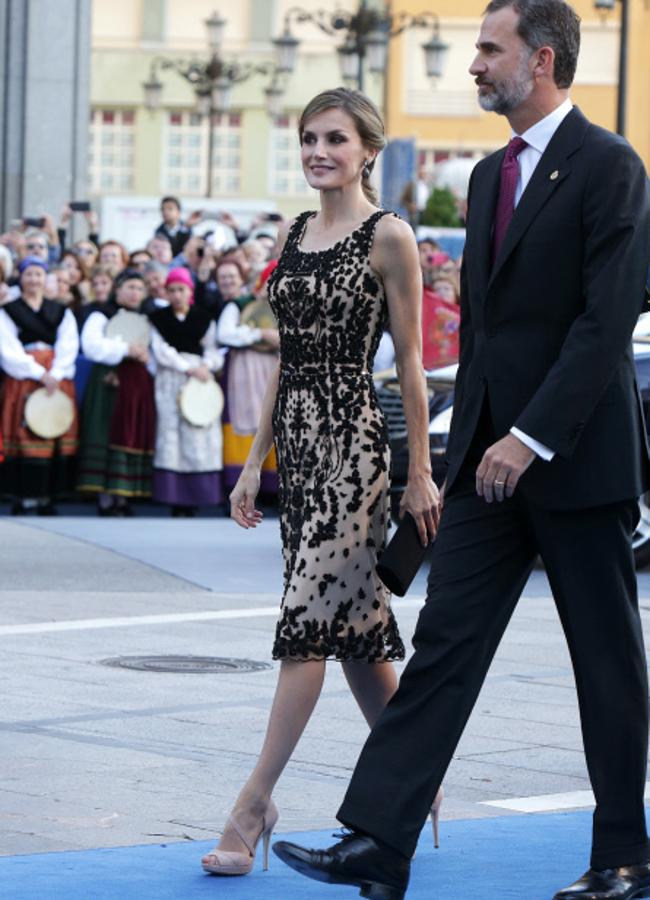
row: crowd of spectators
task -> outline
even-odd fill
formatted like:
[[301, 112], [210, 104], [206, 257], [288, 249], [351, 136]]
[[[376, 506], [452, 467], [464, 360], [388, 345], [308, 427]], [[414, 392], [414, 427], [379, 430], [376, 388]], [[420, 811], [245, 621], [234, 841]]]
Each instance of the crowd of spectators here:
[[[245, 229], [227, 212], [217, 217], [232, 239], [223, 245], [223, 227], [213, 231], [197, 210], [183, 219], [180, 201], [171, 196], [161, 200], [161, 222], [144, 246], [130, 251], [114, 236], [101, 235], [97, 214], [91, 209], [64, 208], [57, 225], [50, 215], [22, 220], [0, 236], [0, 437], [0, 493], [11, 501], [12, 513], [55, 514], [54, 501], [75, 491], [95, 499], [100, 515], [132, 515], [134, 500], [151, 497], [170, 506], [174, 515], [193, 515], [200, 505], [223, 505], [247, 455], [265, 387], [278, 357], [279, 337], [266, 300], [266, 284], [274, 267], [278, 214], [259, 214]], [[423, 318], [425, 369], [446, 364], [458, 358], [458, 264], [429, 237], [418, 241], [424, 285]], [[168, 398], [188, 376], [220, 383], [225, 404], [209, 441], [184, 421]], [[78, 414], [68, 433], [57, 440], [40, 439], [29, 433], [21, 412], [28, 396], [42, 386], [51, 394], [60, 388], [72, 398]], [[109, 337], [108, 322], [123, 308], [149, 321], [147, 347]], [[271, 498], [278, 488], [274, 453], [263, 466], [262, 488]], [[88, 237], [68, 243], [68, 231], [73, 214], [85, 217]], [[380, 367], [391, 365], [390, 333], [382, 346]], [[146, 434], [124, 428], [128, 417], [147, 423]]]

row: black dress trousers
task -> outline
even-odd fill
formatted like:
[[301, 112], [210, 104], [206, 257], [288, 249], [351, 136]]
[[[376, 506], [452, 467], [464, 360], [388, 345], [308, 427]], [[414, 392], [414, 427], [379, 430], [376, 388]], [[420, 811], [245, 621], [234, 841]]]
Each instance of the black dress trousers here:
[[400, 685], [365, 744], [338, 817], [343, 824], [373, 836], [410, 858], [432, 803], [478, 695], [495, 652], [539, 552], [544, 561], [574, 666], [587, 764], [597, 803], [593, 823], [592, 867], [600, 869], [650, 861], [643, 802], [647, 755], [648, 713], [646, 663], [638, 606], [631, 538], [639, 514], [636, 499], [589, 509], [553, 511], [529, 503], [520, 492], [502, 502], [489, 504], [475, 493], [474, 476], [482, 446], [475, 447], [450, 495], [446, 498], [429, 577], [427, 599], [418, 621], [413, 641], [415, 651], [402, 676]]

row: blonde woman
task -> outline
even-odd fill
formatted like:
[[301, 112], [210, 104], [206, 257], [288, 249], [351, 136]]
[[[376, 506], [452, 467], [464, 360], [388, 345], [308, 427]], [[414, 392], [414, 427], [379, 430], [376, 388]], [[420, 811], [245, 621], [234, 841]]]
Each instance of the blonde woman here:
[[390, 319], [409, 432], [410, 470], [401, 508], [414, 516], [423, 545], [436, 534], [439, 496], [431, 477], [427, 434], [428, 412], [421, 356], [420, 314], [422, 290], [418, 254], [411, 227], [379, 207], [369, 179], [377, 156], [385, 143], [383, 124], [375, 106], [360, 92], [339, 89], [321, 93], [308, 104], [299, 121], [302, 164], [308, 184], [320, 191], [320, 210], [301, 214], [280, 232], [280, 263], [269, 279], [269, 298], [280, 327], [280, 362], [267, 391], [258, 428], [246, 465], [230, 497], [232, 518], [245, 530], [259, 524], [263, 516], [255, 507], [262, 463], [275, 441], [280, 482], [281, 529], [285, 564], [284, 594], [272, 655], [282, 663], [264, 745], [255, 768], [240, 793], [217, 848], [203, 858], [203, 869], [217, 875], [245, 874], [251, 870], [258, 841], [262, 837], [266, 849], [278, 814], [270, 796], [321, 695], [326, 659], [340, 661], [354, 697], [371, 727], [394, 692], [398, 682], [391, 661], [404, 658], [404, 647], [390, 607], [388, 592], [375, 574], [376, 559], [385, 542], [388, 517], [389, 452], [386, 427], [376, 399], [371, 375], [373, 359], [386, 322]]

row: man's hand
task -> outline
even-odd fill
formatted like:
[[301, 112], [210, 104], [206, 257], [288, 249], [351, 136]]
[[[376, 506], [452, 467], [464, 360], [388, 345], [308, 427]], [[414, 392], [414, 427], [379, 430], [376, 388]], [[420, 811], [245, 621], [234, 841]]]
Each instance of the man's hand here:
[[520, 478], [536, 458], [537, 454], [529, 448], [511, 433], [487, 448], [476, 473], [476, 488], [478, 495], [483, 497], [489, 504], [495, 499], [499, 502], [503, 501], [504, 497], [512, 497]]

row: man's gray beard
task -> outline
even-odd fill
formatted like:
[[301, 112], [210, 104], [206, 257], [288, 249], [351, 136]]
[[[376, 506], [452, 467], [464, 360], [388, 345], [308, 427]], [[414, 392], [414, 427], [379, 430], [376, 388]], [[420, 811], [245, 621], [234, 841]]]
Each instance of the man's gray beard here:
[[504, 115], [514, 110], [530, 96], [533, 88], [532, 78], [504, 84], [497, 86], [492, 85], [492, 91], [487, 94], [479, 94], [478, 101], [482, 109]]
[[482, 109], [504, 115], [514, 110], [529, 97], [533, 89], [533, 80], [528, 69], [528, 61], [531, 53], [526, 53], [521, 57], [519, 70], [512, 79], [497, 86], [492, 83], [492, 92], [483, 95], [479, 94], [478, 101]]

